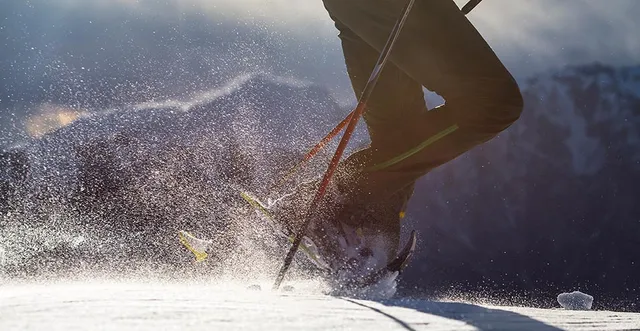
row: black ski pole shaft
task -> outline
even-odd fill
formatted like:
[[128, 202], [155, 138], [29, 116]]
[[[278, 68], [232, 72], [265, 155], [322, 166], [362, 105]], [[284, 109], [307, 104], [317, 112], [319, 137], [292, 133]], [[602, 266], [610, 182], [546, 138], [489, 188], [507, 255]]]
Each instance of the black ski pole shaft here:
[[288, 270], [299, 247], [309, 225], [319, 204], [323, 198], [330, 180], [351, 137], [359, 118], [362, 114], [379, 78], [383, 68], [389, 57], [395, 43], [410, 12], [415, 0], [408, 0], [401, 14], [392, 30], [364, 89], [352, 116], [350, 118], [344, 133], [323, 177], [317, 192], [312, 201], [307, 212], [304, 223], [296, 235], [294, 242], [287, 255], [275, 281], [273, 289], [278, 289], [284, 278]]
[[482, 0], [470, 0], [465, 4], [461, 10], [465, 15], [472, 11]]

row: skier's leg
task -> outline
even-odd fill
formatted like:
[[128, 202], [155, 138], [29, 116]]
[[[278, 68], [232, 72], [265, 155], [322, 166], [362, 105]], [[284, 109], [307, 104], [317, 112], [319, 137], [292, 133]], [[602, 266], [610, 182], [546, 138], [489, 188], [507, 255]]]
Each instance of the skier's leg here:
[[[406, 123], [421, 121], [427, 110], [421, 85], [397, 67], [394, 63], [388, 62], [383, 71], [373, 94], [367, 104], [367, 110], [363, 116], [368, 128], [371, 146], [352, 155], [340, 165], [336, 181], [343, 192], [358, 186], [351, 177], [354, 173], [358, 174], [362, 165], [368, 164], [373, 154], [378, 159], [391, 159], [398, 150], [405, 150], [411, 148], [411, 142], [420, 139], [421, 132], [406, 131]], [[353, 221], [367, 220], [386, 227], [387, 232], [393, 234], [392, 242], [397, 243], [399, 239], [399, 215], [413, 191], [413, 180], [403, 180], [402, 185], [384, 199], [384, 203], [377, 203], [369, 200], [359, 201], [354, 205], [347, 203], [342, 211], [347, 214], [362, 213], [363, 206], [368, 215], [358, 215]], [[348, 72], [356, 95], [360, 94], [366, 84], [379, 55], [377, 51], [349, 29], [336, 21]], [[352, 215], [337, 217], [343, 222]], [[388, 144], [390, 140], [395, 140], [395, 147]], [[404, 139], [389, 139], [391, 137], [404, 137]]]
[[[411, 193], [414, 181], [431, 169], [448, 161], [477, 145], [490, 139], [506, 128], [520, 116], [522, 99], [515, 81], [479, 34], [459, 10], [452, 0], [417, 0], [392, 53], [391, 60], [385, 68], [366, 110], [365, 116], [372, 142], [370, 147], [351, 156], [342, 164], [335, 179], [342, 197], [347, 189], [356, 188], [347, 194], [347, 200], [337, 199], [327, 208], [328, 214], [319, 216], [319, 220], [335, 220], [352, 225], [361, 226], [388, 238], [388, 249], [395, 249], [399, 232], [398, 211]], [[404, 4], [402, 0], [324, 0], [325, 5], [339, 30], [349, 73], [356, 96], [360, 96], [378, 56]], [[318, 188], [294, 194], [278, 214], [289, 220], [303, 220], [307, 211], [301, 207], [316, 192]], [[446, 105], [430, 111], [426, 110], [422, 93], [422, 85], [445, 97]], [[372, 171], [367, 170], [423, 145], [452, 126], [455, 130], [398, 162]], [[313, 239], [331, 238], [326, 232], [325, 222], [312, 222], [308, 233]], [[323, 252], [340, 250], [331, 247], [332, 240], [326, 240]]]
[[[375, 171], [363, 171], [356, 180], [354, 199], [363, 203], [385, 199], [412, 183], [431, 169], [456, 157], [473, 147], [490, 139], [506, 128], [518, 118], [522, 109], [522, 98], [517, 85], [512, 77], [485, 41], [461, 12], [452, 0], [422, 0], [416, 2], [392, 53], [391, 63], [418, 84], [416, 88], [409, 88], [400, 82], [410, 81], [394, 79], [395, 74], [387, 74], [387, 70], [394, 70], [392, 65], [386, 68], [367, 110], [366, 120], [372, 137], [372, 146], [348, 159], [346, 163], [365, 168], [377, 165], [406, 152], [453, 127], [454, 131], [421, 149], [416, 153], [396, 163]], [[369, 75], [354, 67], [369, 65], [369, 72], [373, 66], [370, 55], [366, 55], [359, 44], [363, 42], [378, 51], [382, 48], [403, 5], [403, 1], [387, 0], [324, 0], [325, 5], [341, 33], [347, 64], [356, 96], [360, 94]], [[445, 98], [447, 104], [430, 111], [424, 111], [424, 105], [417, 102], [417, 93], [412, 92], [421, 85], [437, 92]]]

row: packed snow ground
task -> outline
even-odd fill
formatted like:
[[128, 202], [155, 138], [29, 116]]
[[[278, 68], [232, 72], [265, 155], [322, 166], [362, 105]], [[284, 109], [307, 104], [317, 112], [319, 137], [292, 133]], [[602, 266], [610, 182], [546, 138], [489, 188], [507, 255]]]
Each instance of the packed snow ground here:
[[0, 330], [191, 330], [349, 330], [575, 330], [627, 330], [640, 329], [640, 314], [602, 311], [586, 311], [548, 310], [518, 307], [501, 307], [452, 302], [436, 302], [413, 299], [396, 299], [377, 302], [320, 295], [314, 284], [294, 283], [292, 291], [270, 292], [268, 283], [261, 284], [262, 290], [249, 290], [250, 284], [229, 283], [207, 284], [189, 284], [126, 282], [122, 283], [104, 282], [83, 283], [31, 284], [3, 285], [0, 292]]

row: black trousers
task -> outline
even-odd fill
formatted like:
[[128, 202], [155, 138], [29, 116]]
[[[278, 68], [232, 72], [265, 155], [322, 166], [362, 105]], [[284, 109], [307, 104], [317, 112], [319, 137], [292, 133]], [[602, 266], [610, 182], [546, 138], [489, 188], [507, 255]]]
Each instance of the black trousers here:
[[[371, 139], [370, 147], [351, 155], [341, 166], [337, 182], [349, 187], [354, 201], [364, 205], [376, 203], [395, 204], [394, 212], [398, 211], [410, 196], [414, 182], [429, 171], [495, 136], [519, 118], [523, 107], [522, 97], [516, 82], [487, 43], [452, 0], [417, 0], [413, 8], [377, 84], [364, 115]], [[348, 71], [355, 94], [359, 97], [394, 24], [400, 15], [406, 0], [322, 0], [338, 30]], [[441, 95], [446, 101], [444, 105], [428, 111], [424, 99], [423, 86]]]

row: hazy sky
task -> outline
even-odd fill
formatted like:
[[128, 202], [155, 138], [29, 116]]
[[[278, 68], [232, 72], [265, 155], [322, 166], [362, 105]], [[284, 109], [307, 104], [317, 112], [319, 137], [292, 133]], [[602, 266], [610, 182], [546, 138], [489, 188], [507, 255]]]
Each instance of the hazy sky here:
[[[525, 74], [549, 66], [596, 61], [621, 64], [637, 63], [640, 58], [640, 39], [637, 34], [640, 29], [640, 0], [591, 0], [569, 1], [547, 0], [484, 0], [469, 16], [471, 20], [490, 43], [511, 67], [516, 67]], [[271, 23], [271, 26], [283, 26], [298, 34], [318, 34], [333, 37], [335, 32], [320, 0], [221, 0], [217, 1], [203, 0], [183, 0], [182, 3], [205, 8], [211, 13], [231, 13], [240, 19], [252, 21], [262, 20]], [[460, 7], [468, 0], [456, 0]]]
[[[526, 75], [551, 67], [597, 61], [614, 64], [636, 64], [640, 56], [640, 39], [637, 34], [640, 29], [640, 0], [582, 0], [578, 1], [546, 0], [485, 0], [468, 16], [512, 70], [517, 71], [517, 75]], [[116, 6], [127, 6], [146, 14], [171, 16], [181, 12], [197, 11], [217, 20], [223, 19], [230, 24], [246, 25], [259, 24], [273, 30], [291, 34], [292, 38], [300, 37], [312, 41], [325, 42], [335, 46], [328, 51], [339, 49], [333, 26], [320, 0], [170, 0], [159, 6], [158, 1], [140, 0], [92, 0], [95, 9], [112, 8]], [[87, 0], [57, 0], [66, 6], [86, 5]], [[457, 5], [461, 6], [468, 0], [456, 0]]]
[[[22, 127], [21, 118], [44, 103], [60, 104], [81, 109], [110, 107], [135, 102], [180, 97], [213, 88], [223, 80], [244, 71], [261, 71], [307, 80], [330, 88], [341, 104], [352, 104], [354, 99], [347, 76], [337, 33], [320, 0], [32, 0], [28, 1], [0, 1], [0, 132], [19, 132]], [[640, 0], [485, 0], [468, 16], [519, 80], [538, 72], [567, 65], [597, 62], [616, 65], [640, 64], [640, 19]], [[461, 7], [466, 0], [455, 0]]]

